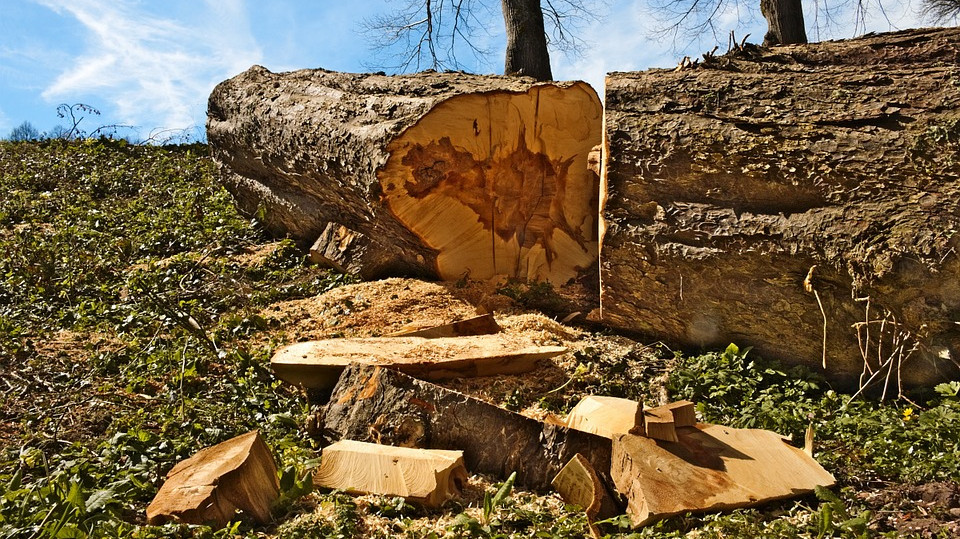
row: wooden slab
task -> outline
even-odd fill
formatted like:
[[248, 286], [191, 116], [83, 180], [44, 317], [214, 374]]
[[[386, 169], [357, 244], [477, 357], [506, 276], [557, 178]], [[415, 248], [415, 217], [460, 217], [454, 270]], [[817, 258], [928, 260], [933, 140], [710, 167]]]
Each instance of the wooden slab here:
[[780, 435], [769, 431], [750, 429], [737, 429], [715, 425], [699, 424], [694, 427], [677, 427], [678, 442], [668, 442], [635, 435], [621, 435], [614, 439], [611, 470], [611, 476], [617, 490], [627, 498], [627, 511], [635, 526], [641, 526], [659, 519], [683, 513], [739, 508], [761, 504], [769, 501], [799, 496], [812, 492], [816, 486], [833, 486], [835, 478], [800, 449], [790, 446]]
[[279, 485], [276, 468], [271, 451], [256, 430], [200, 451], [191, 457], [177, 464], [167, 475], [166, 481], [146, 510], [149, 525], [159, 525], [171, 521], [193, 524], [211, 524], [218, 528], [224, 527], [233, 517], [238, 509], [251, 516], [258, 522], [265, 523], [270, 520], [270, 506], [279, 497]]
[[534, 369], [538, 361], [565, 353], [568, 349], [557, 346], [538, 346], [528, 339], [502, 334], [476, 336], [429, 338], [419, 337], [356, 338], [333, 339], [300, 343], [287, 346], [276, 352], [271, 361], [275, 374], [283, 380], [309, 388], [331, 389], [347, 365], [353, 363], [386, 366], [427, 380], [523, 373]]
[[568, 415], [566, 422], [568, 427], [613, 439], [616, 435], [630, 433], [639, 434], [643, 432], [642, 405], [636, 401], [617, 397], [589, 395], [580, 400]]
[[462, 451], [420, 449], [389, 446], [350, 440], [342, 440], [322, 449], [321, 466], [313, 476], [314, 486], [342, 490], [352, 494], [378, 494], [388, 496], [402, 496], [410, 502], [415, 502], [430, 507], [438, 507], [448, 500], [460, 497], [467, 482], [468, 475], [464, 464]]
[[501, 329], [491, 312], [483, 315], [442, 325], [430, 327], [415, 327], [405, 328], [387, 336], [394, 337], [400, 336], [433, 338], [484, 335], [499, 333]]
[[397, 446], [462, 450], [467, 468], [474, 473], [485, 473], [503, 479], [516, 472], [516, 485], [538, 490], [548, 490], [554, 477], [575, 454], [581, 453], [605, 481], [610, 467], [611, 440], [596, 435], [545, 423], [393, 370], [371, 365], [353, 364], [344, 371], [320, 417], [320, 431], [326, 440], [352, 439], [377, 442]]

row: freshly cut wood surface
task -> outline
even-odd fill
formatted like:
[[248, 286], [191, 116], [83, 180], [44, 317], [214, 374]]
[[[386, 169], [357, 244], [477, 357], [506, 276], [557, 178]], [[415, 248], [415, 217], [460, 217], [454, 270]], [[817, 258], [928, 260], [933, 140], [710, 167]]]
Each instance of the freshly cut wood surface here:
[[696, 404], [687, 400], [681, 400], [657, 407], [649, 408], [645, 409], [645, 412], [649, 411], [658, 414], [662, 411], [670, 413], [676, 427], [682, 427], [693, 426], [697, 423], [696, 418]]
[[576, 454], [563, 468], [551, 482], [552, 486], [567, 504], [577, 505], [583, 508], [591, 525], [597, 519], [604, 519], [616, 516], [620, 512], [613, 499], [607, 491], [595, 470], [588, 460], [580, 454]]
[[191, 457], [177, 464], [168, 474], [165, 482], [147, 509], [147, 521], [154, 526], [170, 521], [176, 521], [193, 524], [212, 524], [217, 527], [223, 527], [231, 520], [238, 509], [251, 516], [261, 524], [270, 521], [270, 507], [280, 494], [276, 467], [270, 450], [257, 430], [245, 434], [200, 451]]
[[591, 434], [541, 422], [394, 370], [372, 365], [352, 364], [342, 374], [319, 418], [321, 435], [327, 440], [352, 439], [377, 442], [396, 446], [462, 450], [466, 466], [471, 472], [489, 474], [504, 479], [516, 471], [516, 484], [537, 490], [549, 490], [552, 479], [576, 453], [582, 454], [604, 479], [610, 467], [611, 440]]
[[617, 490], [627, 498], [627, 511], [636, 527], [679, 513], [728, 509], [751, 506], [774, 500], [799, 496], [812, 492], [816, 486], [833, 486], [835, 478], [800, 449], [791, 446], [778, 434], [766, 430], [738, 429], [716, 425], [699, 424], [695, 427], [677, 427], [678, 442], [667, 442], [634, 435], [622, 435], [614, 439], [611, 470], [611, 476]]
[[451, 281], [466, 274], [481, 279], [502, 275], [531, 280], [546, 280], [561, 286], [595, 261], [598, 255], [597, 234], [599, 179], [587, 166], [588, 154], [601, 138], [601, 106], [592, 89], [580, 82], [565, 88], [552, 85], [535, 85], [524, 93], [490, 92], [459, 95], [438, 104], [387, 146], [390, 158], [378, 173], [383, 203], [398, 220], [436, 253], [437, 275]]
[[430, 338], [417, 337], [359, 338], [332, 339], [293, 344], [278, 350], [271, 360], [274, 373], [283, 380], [310, 388], [332, 388], [345, 367], [351, 363], [378, 365], [397, 369], [420, 378], [435, 380], [456, 377], [474, 377], [527, 372], [535, 368], [537, 361], [559, 355], [567, 351], [563, 346], [538, 346], [528, 339], [502, 334], [474, 336]]
[[657, 407], [644, 409], [642, 433], [648, 437], [664, 441], [677, 442], [676, 428], [694, 426], [696, 422], [695, 404], [690, 401], [683, 400]]
[[468, 474], [464, 465], [462, 451], [420, 449], [390, 446], [351, 440], [341, 440], [323, 449], [320, 467], [313, 477], [314, 486], [342, 490], [354, 494], [376, 494], [388, 496], [401, 496], [412, 502], [417, 502], [430, 507], [438, 507], [448, 500], [460, 496], [467, 481]]
[[632, 433], [639, 434], [643, 433], [642, 406], [639, 402], [622, 398], [590, 395], [583, 398], [571, 411], [567, 417], [566, 423], [568, 427], [606, 437], [611, 439], [620, 434]]
[[488, 313], [483, 315], [438, 326], [405, 328], [388, 336], [394, 337], [399, 336], [433, 338], [483, 335], [499, 333], [501, 329], [495, 319], [493, 314]]

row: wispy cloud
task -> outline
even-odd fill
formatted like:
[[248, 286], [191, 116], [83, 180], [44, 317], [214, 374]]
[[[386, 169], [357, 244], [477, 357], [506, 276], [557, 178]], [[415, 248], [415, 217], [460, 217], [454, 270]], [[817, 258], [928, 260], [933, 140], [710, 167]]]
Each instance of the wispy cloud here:
[[250, 33], [244, 0], [207, 0], [199, 18], [187, 21], [180, 21], [148, 13], [143, 3], [130, 0], [35, 0], [59, 14], [74, 17], [86, 32], [86, 47], [42, 94], [48, 100], [70, 100], [74, 95], [93, 94], [106, 101], [120, 122], [147, 128], [185, 128], [202, 122], [207, 95], [216, 83], [260, 60], [262, 52]]

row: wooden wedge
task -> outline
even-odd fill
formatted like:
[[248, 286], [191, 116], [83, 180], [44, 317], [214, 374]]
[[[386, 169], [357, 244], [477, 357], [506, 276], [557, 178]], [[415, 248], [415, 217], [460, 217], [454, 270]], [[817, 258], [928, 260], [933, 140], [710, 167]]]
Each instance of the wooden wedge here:
[[613, 439], [616, 435], [630, 433], [639, 434], [643, 433], [643, 409], [641, 403], [632, 400], [615, 397], [590, 395], [583, 398], [571, 411], [567, 417], [566, 423], [568, 427]]
[[595, 520], [610, 518], [620, 513], [616, 503], [607, 491], [595, 470], [588, 460], [582, 455], [578, 453], [564, 466], [551, 483], [553, 487], [566, 503], [579, 506], [583, 508], [591, 525]]

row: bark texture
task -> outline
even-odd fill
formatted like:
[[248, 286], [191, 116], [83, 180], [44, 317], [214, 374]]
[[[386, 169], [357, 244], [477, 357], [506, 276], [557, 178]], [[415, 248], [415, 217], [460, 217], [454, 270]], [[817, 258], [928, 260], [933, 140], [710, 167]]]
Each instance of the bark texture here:
[[272, 233], [294, 237], [320, 260], [369, 278], [391, 275], [417, 275], [455, 280], [467, 272], [477, 279], [499, 274], [562, 283], [596, 261], [597, 176], [586, 168], [587, 154], [601, 138], [601, 102], [585, 83], [538, 84], [527, 78], [428, 73], [400, 76], [349, 74], [310, 69], [277, 75], [257, 66], [217, 86], [210, 96], [207, 128], [212, 156], [219, 165], [223, 180], [243, 212], [257, 216]]
[[796, 44], [802, 44], [807, 43], [807, 39], [802, 9], [801, 0], [761, 0], [761, 12], [767, 21], [768, 25], [768, 31], [764, 38], [763, 45], [767, 46]]
[[344, 371], [323, 413], [322, 431], [327, 440], [351, 439], [405, 447], [462, 450], [468, 471], [492, 474], [503, 479], [516, 470], [516, 484], [539, 490], [549, 489], [552, 480], [567, 462], [579, 452], [605, 478], [610, 467], [611, 440], [599, 436], [538, 421], [401, 373], [379, 367], [354, 364]]
[[540, 0], [501, 0], [507, 37], [504, 74], [529, 76], [541, 81], [553, 80], [546, 38], [543, 14]]
[[934, 29], [903, 32], [854, 40], [756, 50], [710, 60], [702, 67], [674, 72], [613, 73], [607, 78], [603, 223], [606, 228], [601, 250], [602, 318], [606, 323], [690, 347], [719, 347], [731, 342], [754, 346], [760, 354], [820, 368], [825, 353], [826, 373], [835, 380], [897, 380], [923, 384], [955, 373], [960, 354], [960, 73], [960, 29]]

